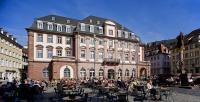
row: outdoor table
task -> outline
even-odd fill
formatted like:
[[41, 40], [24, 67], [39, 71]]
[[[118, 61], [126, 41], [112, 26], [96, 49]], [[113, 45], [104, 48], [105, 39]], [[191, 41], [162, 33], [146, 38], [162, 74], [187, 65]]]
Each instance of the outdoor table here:
[[63, 97], [62, 100], [68, 102], [76, 102], [81, 100], [82, 98], [83, 97], [77, 96], [73, 97], [75, 98], [70, 98], [70, 96], [66, 96], [68, 97]]

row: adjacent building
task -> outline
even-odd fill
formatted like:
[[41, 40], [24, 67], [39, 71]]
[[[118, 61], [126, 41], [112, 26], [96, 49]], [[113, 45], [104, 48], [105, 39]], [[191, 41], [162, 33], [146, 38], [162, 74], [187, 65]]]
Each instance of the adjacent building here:
[[15, 78], [18, 78], [19, 80], [20, 76], [22, 67], [22, 46], [15, 40], [17, 39], [12, 36], [14, 35], [10, 35], [8, 32], [4, 31], [1, 27], [0, 32], [0, 79], [2, 79], [6, 80], [11, 81]]
[[[184, 36], [184, 45], [183, 56], [183, 60], [182, 62], [184, 66], [185, 71], [192, 74], [193, 75], [200, 75], [200, 48], [199, 50], [200, 42], [200, 29], [197, 29], [188, 34]], [[175, 74], [180, 73], [180, 70], [178, 70], [179, 68], [178, 69], [180, 62], [180, 53], [179, 55], [180, 50], [177, 47], [173, 46], [170, 52], [171, 56], [171, 68], [172, 68], [171, 72]]]
[[168, 47], [167, 47], [163, 44], [162, 43], [164, 42], [150, 42], [152, 43], [147, 43], [147, 45], [145, 47], [145, 53], [144, 51], [145, 56], [145, 60], [147, 60], [151, 62], [151, 73], [152, 75], [167, 74], [171, 73], [170, 68], [170, 58], [169, 51]]
[[[81, 20], [65, 17], [54, 15], [47, 15], [49, 16], [40, 17], [34, 20], [31, 27], [27, 28], [28, 38], [28, 77], [32, 79], [45, 80], [68, 78], [91, 78], [95, 77], [100, 78], [116, 79], [118, 78], [127, 79], [131, 77], [139, 77], [141, 73], [136, 73], [138, 72], [145, 73], [142, 75], [150, 76], [149, 67], [147, 67], [151, 64], [146, 64], [146, 62], [142, 61], [143, 54], [141, 53], [140, 48], [142, 48], [140, 38], [131, 31], [117, 22], [112, 20], [94, 16], [89, 16]], [[145, 63], [140, 63], [140, 66], [143, 71], [138, 70], [138, 65], [140, 61]]]

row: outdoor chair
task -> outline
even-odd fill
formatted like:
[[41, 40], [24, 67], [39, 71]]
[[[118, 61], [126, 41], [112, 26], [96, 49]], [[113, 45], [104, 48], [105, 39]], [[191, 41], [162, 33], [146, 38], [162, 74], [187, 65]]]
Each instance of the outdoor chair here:
[[117, 102], [128, 102], [128, 94], [126, 93], [122, 94], [117, 95]]

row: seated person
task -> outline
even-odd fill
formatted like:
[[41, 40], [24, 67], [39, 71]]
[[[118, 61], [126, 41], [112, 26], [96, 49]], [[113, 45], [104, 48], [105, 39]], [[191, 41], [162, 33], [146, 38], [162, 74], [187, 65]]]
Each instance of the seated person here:
[[153, 95], [153, 98], [156, 99], [156, 90], [157, 89], [153, 88], [152, 82], [153, 81], [149, 80], [147, 82], [147, 90], [149, 90], [150, 94]]

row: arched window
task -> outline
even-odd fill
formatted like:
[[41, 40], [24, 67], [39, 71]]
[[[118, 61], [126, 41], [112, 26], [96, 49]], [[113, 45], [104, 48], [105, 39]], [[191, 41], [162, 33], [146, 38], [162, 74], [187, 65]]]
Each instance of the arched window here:
[[91, 68], [89, 71], [89, 73], [90, 77], [94, 77], [95, 76], [95, 72], [94, 68]]
[[135, 70], [133, 68], [132, 73], [132, 77], [135, 77]]
[[82, 68], [81, 68], [80, 72], [80, 76], [83, 78], [87, 77], [86, 76], [86, 69]]
[[127, 68], [125, 71], [125, 76], [128, 77], [129, 75], [129, 70]]
[[70, 69], [66, 67], [64, 70], [64, 77], [66, 78], [70, 78]]
[[99, 77], [103, 77], [104, 75], [104, 70], [103, 69], [99, 69]]
[[118, 77], [122, 77], [122, 70], [120, 68], [118, 71]]
[[43, 46], [41, 45], [37, 45], [36, 48], [36, 58], [43, 58]]
[[45, 78], [49, 78], [49, 72], [47, 68], [44, 68], [43, 71], [43, 77]]

